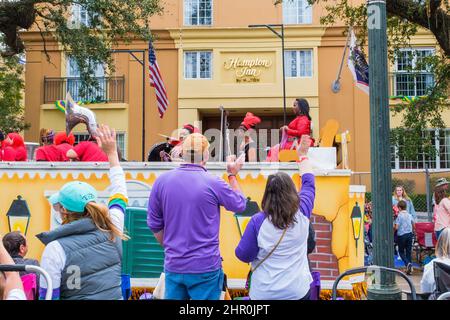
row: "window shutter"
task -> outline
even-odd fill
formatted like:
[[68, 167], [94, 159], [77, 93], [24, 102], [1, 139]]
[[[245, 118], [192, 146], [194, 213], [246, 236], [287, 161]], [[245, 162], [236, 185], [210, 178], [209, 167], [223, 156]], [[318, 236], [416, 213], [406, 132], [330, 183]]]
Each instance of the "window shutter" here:
[[126, 211], [125, 230], [128, 235], [131, 239], [127, 241], [123, 241], [123, 255], [122, 270], [124, 274], [129, 274], [133, 278], [159, 278], [164, 269], [164, 250], [158, 242], [147, 225], [147, 210], [143, 208], [128, 207]]

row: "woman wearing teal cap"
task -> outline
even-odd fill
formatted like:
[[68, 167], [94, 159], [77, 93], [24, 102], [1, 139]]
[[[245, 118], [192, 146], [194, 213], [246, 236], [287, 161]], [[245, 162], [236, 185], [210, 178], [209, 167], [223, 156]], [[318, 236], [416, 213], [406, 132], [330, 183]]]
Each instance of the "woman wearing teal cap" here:
[[[124, 217], [127, 201], [127, 193], [124, 173], [120, 165], [117, 152], [115, 131], [110, 129], [106, 126], [101, 126], [98, 130], [97, 142], [108, 156], [110, 166], [111, 196], [107, 207], [97, 202], [97, 191], [90, 185], [80, 181], [68, 182], [51, 200], [52, 204], [58, 204], [58, 208], [61, 215], [62, 225], [54, 230], [36, 235], [46, 246], [41, 259], [41, 265], [51, 276], [54, 288], [53, 295], [54, 299], [77, 300], [117, 300], [122, 299], [121, 288], [121, 275], [122, 239], [128, 239], [123, 233]], [[40, 296], [45, 297], [46, 287], [40, 287]], [[45, 285], [43, 279], [40, 284]]]

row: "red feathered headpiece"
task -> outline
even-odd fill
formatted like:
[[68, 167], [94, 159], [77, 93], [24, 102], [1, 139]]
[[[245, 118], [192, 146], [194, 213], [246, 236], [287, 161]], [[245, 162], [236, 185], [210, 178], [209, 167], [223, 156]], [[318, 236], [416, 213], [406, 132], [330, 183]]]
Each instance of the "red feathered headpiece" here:
[[242, 123], [240, 124], [243, 126], [248, 130], [249, 129], [252, 127], [254, 127], [261, 122], [261, 119], [250, 112], [247, 112], [245, 117]]
[[16, 133], [9, 133], [7, 136], [8, 138], [12, 140], [11, 146], [15, 148], [19, 147], [23, 147], [25, 146], [23, 137], [20, 134]]
[[57, 133], [54, 139], [54, 143], [55, 145], [59, 145], [63, 143], [67, 143], [71, 145], [73, 145], [75, 142], [75, 138], [73, 134], [70, 134], [68, 137], [65, 132], [60, 132], [58, 133]]
[[190, 124], [186, 124], [183, 126], [183, 130], [184, 129], [188, 130], [191, 134], [194, 133], [200, 133], [200, 130], [192, 125]]

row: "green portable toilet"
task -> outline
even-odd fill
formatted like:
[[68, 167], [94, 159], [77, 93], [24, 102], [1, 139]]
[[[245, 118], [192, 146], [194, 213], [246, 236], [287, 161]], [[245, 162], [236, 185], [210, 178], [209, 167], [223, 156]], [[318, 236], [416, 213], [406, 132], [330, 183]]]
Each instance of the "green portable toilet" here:
[[130, 275], [133, 278], [159, 278], [164, 269], [164, 250], [158, 242], [147, 225], [147, 208], [128, 207], [126, 211], [125, 224], [125, 233], [131, 238], [127, 241], [123, 241], [123, 250], [122, 273]]

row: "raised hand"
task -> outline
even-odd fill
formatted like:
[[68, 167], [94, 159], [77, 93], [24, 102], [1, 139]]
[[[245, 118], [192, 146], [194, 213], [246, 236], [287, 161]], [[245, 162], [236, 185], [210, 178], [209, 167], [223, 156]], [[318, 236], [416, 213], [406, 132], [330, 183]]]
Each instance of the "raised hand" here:
[[98, 129], [97, 130], [97, 134], [96, 139], [99, 146], [107, 155], [109, 155], [117, 153], [116, 134], [115, 130], [114, 129], [110, 129], [107, 125], [100, 125]]
[[300, 156], [298, 157], [306, 156], [309, 150], [311, 144], [311, 140], [310, 136], [306, 135], [302, 135], [299, 145], [299, 146], [297, 149], [297, 154]]
[[111, 169], [113, 167], [120, 166], [117, 149], [116, 137], [116, 133], [114, 129], [110, 129], [107, 125], [100, 125], [97, 130], [97, 134], [96, 139], [99, 146], [105, 153], [108, 157]]
[[242, 168], [245, 161], [245, 154], [242, 154], [237, 160], [235, 155], [231, 155], [227, 157], [227, 173], [232, 175], [236, 175]]

